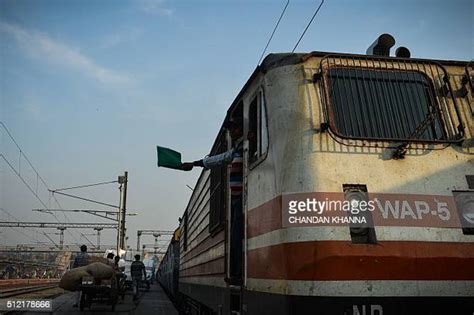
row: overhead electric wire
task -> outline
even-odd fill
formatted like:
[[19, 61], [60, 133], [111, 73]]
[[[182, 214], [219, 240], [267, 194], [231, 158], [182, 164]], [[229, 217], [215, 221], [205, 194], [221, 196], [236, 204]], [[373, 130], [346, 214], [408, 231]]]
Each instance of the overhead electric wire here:
[[[32, 189], [27, 183], [21, 176], [21, 168], [20, 170], [21, 162], [21, 157], [23, 156], [35, 173], [38, 181], [38, 177], [49, 192], [49, 187], [45, 180], [42, 177], [26, 155], [21, 148], [17, 142], [4, 123], [0, 121], [0, 123], [8, 135], [19, 151], [20, 154], [19, 159], [19, 168], [17, 172], [12, 165], [6, 159], [2, 154], [3, 159], [7, 162], [14, 172], [20, 177], [23, 182], [42, 204], [45, 206], [44, 202], [41, 199], [37, 194], [37, 188], [35, 193]], [[62, 209], [62, 206], [54, 195], [52, 193], [51, 197], [52, 196], [58, 206]], [[54, 213], [50, 213], [59, 223], [60, 221]], [[77, 242], [79, 240], [69, 231], [67, 231]], [[70, 222], [72, 221], [64, 214], [65, 219]]]
[[265, 47], [257, 64], [258, 65], [259, 65], [274, 35], [278, 27], [281, 20], [285, 13], [290, 1], [288, 0], [287, 0], [286, 4], [276, 24], [270, 37], [267, 42], [266, 46]]
[[97, 246], [91, 242], [89, 238], [87, 238], [87, 237], [84, 233], [80, 233], [82, 238], [83, 236], [93, 247]]
[[[99, 183], [78, 186], [59, 189], [55, 190], [51, 190], [49, 186], [33, 165], [22, 149], [9, 130], [6, 126], [4, 122], [0, 121], [0, 123], [7, 134], [19, 151], [20, 154], [19, 159], [19, 168], [17, 172], [14, 167], [5, 157], [2, 153], [1, 156], [7, 163], [14, 172], [23, 182], [41, 203], [46, 209], [51, 208], [46, 205], [38, 195], [37, 191], [38, 187], [36, 187], [36, 193], [32, 188], [21, 175], [20, 171], [21, 163], [21, 156], [25, 159], [36, 175], [37, 182], [39, 179], [46, 189], [51, 193], [50, 197], [48, 201], [50, 202], [51, 198], [53, 198], [55, 202], [59, 207], [60, 209], [65, 210], [64, 209], [56, 197], [54, 192], [67, 196], [111, 207], [118, 208], [118, 206], [113, 205], [96, 201], [89, 199], [67, 194], [58, 192], [59, 191], [78, 188], [82, 188], [101, 185], [109, 184], [118, 182], [118, 180]], [[66, 231], [75, 241], [77, 245], [80, 245], [80, 241], [71, 231], [67, 230]], [[56, 214], [52, 212], [47, 212], [55, 218], [57, 222], [61, 223]], [[63, 215], [66, 221], [72, 222], [68, 215], [64, 211]], [[79, 236], [79, 232], [73, 231]]]
[[[36, 193], [21, 175], [20, 171], [21, 161], [22, 156], [28, 163], [31, 168], [32, 168], [36, 175], [37, 179], [39, 178], [45, 187], [48, 191], [50, 190], [49, 186], [33, 165], [29, 159], [19, 145], [2, 120], [0, 123], [7, 134], [19, 151], [20, 154], [19, 159], [19, 167], [18, 172], [2, 153], [1, 156], [13, 171], [22, 181], [45, 208], [50, 208], [46, 206], [46, 205], [38, 195], [36, 188]], [[54, 194], [51, 195], [59, 207], [62, 208], [62, 206], [54, 195]], [[78, 244], [80, 243], [77, 238], [69, 231], [66, 232], [73, 237]], [[61, 222], [54, 213], [51, 213], [58, 222]], [[71, 222], [69, 218], [65, 215], [66, 220]]]
[[5, 157], [3, 154], [0, 154], [0, 155], [4, 160], [7, 164], [12, 170], [21, 180], [30, 191], [38, 200], [45, 208], [49, 208], [48, 207], [38, 195], [27, 182], [21, 175], [14, 167]]
[[[20, 153], [20, 160], [22, 155], [23, 156], [35, 173], [37, 177], [37, 179], [39, 178], [45, 187], [48, 191], [50, 190], [49, 186], [33, 165], [29, 159], [19, 145], [4, 123], [1, 120], [0, 123], [8, 135], [19, 151]], [[59, 207], [62, 208], [61, 204], [59, 202], [53, 194], [52, 196]], [[19, 165], [20, 167], [20, 162]]]
[[94, 200], [78, 196], [73, 195], [60, 192], [54, 191], [50, 191], [53, 193], [55, 193], [73, 198], [98, 204], [114, 208], [119, 208], [118, 206]]
[[59, 248], [59, 245], [51, 238], [49, 236], [46, 232], [43, 232], [44, 236], [46, 236], [51, 242], [52, 243], [58, 248]]
[[[26, 239], [34, 239], [34, 237], [25, 233], [21, 230], [18, 230], [14, 228], [10, 227], [13, 231], [17, 232], [28, 238]], [[10, 212], [1, 207], [0, 206], [0, 211], [2, 211], [8, 215], [10, 217], [17, 221], [22, 221], [16, 217], [10, 213]], [[41, 234], [37, 229], [33, 228], [22, 228], [25, 229], [30, 229], [31, 232], [34, 232], [41, 235]]]
[[[0, 155], [7, 164], [11, 169], [20, 179], [29, 190], [36, 198], [46, 209], [49, 208], [39, 196], [28, 183], [14, 167], [5, 157], [2, 153]], [[75, 240], [79, 245], [79, 241], [71, 232], [67, 231]], [[61, 222], [54, 213], [50, 213], [59, 223]]]
[[300, 42], [304, 36], [309, 27], [318, 13], [324, 2], [324, 0], [321, 0], [321, 2], [320, 4], [314, 13], [312, 17], [301, 35], [294, 47], [292, 51], [292, 53], [295, 51]]
[[1, 120], [0, 123], [10, 138], [16, 146], [22, 156], [23, 156], [30, 166], [34, 171], [37, 176], [48, 190], [49, 190], [49, 187], [46, 182], [42, 177], [26, 155], [14, 138], [6, 126]]
[[84, 185], [76, 186], [71, 187], [63, 188], [52, 190], [53, 194], [55, 192], [67, 190], [74, 189], [84, 188], [89, 187], [108, 184], [115, 183], [119, 182], [116, 180], [114, 180], [114, 181], [102, 182], [103, 183], [88, 184]]

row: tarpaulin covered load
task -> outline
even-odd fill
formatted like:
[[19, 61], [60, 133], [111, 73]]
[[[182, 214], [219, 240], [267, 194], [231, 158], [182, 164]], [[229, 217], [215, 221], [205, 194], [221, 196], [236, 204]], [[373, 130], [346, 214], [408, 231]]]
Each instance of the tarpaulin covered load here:
[[66, 290], [71, 291], [75, 291], [80, 284], [81, 284], [82, 278], [82, 277], [89, 276], [91, 275], [86, 271], [86, 266], [82, 266], [84, 267], [80, 267], [72, 269], [66, 272], [62, 277], [59, 283], [59, 287]]
[[83, 277], [88, 276], [92, 276], [95, 280], [99, 280], [110, 279], [114, 275], [114, 271], [112, 266], [100, 262], [96, 262], [85, 266], [72, 269], [65, 273], [61, 279], [59, 285], [62, 288], [69, 291], [75, 291], [81, 283]]
[[90, 263], [100, 262], [106, 264], [108, 264], [108, 259], [103, 257], [97, 256], [89, 256], [89, 263], [92, 264]]
[[86, 271], [97, 280], [109, 279], [114, 275], [114, 271], [112, 266], [104, 264], [105, 263], [95, 262], [97, 263], [93, 263], [86, 266]]

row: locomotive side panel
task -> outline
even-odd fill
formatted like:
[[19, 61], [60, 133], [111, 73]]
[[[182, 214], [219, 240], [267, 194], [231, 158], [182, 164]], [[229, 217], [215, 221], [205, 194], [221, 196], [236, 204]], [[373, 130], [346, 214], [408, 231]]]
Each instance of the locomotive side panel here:
[[210, 183], [211, 179], [209, 170], [203, 170], [194, 190], [181, 224], [182, 235], [180, 241], [179, 291], [187, 299], [193, 300], [189, 304], [196, 302], [216, 310], [218, 306], [223, 304], [224, 295], [223, 291], [226, 286], [224, 280], [226, 268], [225, 267], [225, 229], [221, 229], [212, 233], [209, 230], [210, 202], [211, 195], [210, 190]]

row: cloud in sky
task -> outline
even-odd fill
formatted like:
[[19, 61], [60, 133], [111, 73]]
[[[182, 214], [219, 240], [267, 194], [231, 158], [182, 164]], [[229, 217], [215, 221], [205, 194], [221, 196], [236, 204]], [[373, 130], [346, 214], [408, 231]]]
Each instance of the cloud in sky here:
[[140, 6], [141, 10], [149, 14], [154, 14], [162, 16], [170, 16], [172, 15], [174, 11], [166, 6], [165, 2], [167, 1], [165, 0], [144, 0], [140, 1]]
[[110, 84], [121, 83], [126, 83], [130, 81], [130, 78], [100, 65], [90, 58], [86, 56], [76, 49], [53, 39], [47, 35], [37, 31], [24, 29], [16, 25], [0, 22], [0, 33], [5, 33], [13, 37], [16, 41], [21, 49], [33, 56], [43, 58], [54, 64], [60, 65], [71, 69], [93, 78], [102, 83]]
[[143, 34], [143, 30], [139, 28], [132, 28], [125, 31], [109, 34], [102, 39], [101, 42], [100, 47], [108, 49], [113, 48], [120, 45], [127, 44], [137, 41]]

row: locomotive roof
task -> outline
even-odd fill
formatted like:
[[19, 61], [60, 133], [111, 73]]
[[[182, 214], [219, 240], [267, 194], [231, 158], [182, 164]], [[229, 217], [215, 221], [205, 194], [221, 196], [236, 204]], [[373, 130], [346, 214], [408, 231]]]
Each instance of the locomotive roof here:
[[[261, 65], [258, 65], [240, 91], [229, 108], [227, 113], [229, 115], [240, 100], [243, 94], [254, 79], [259, 73], [264, 73], [272, 69], [284, 66], [302, 63], [312, 57], [323, 57], [328, 55], [345, 56], [357, 56], [368, 57], [368, 55], [362, 54], [354, 54], [331, 52], [314, 51], [307, 53], [272, 53], [267, 55], [262, 62]], [[433, 59], [411, 58], [409, 60], [429, 62], [435, 62], [449, 66], [460, 66], [465, 67], [470, 61], [446, 60]], [[382, 56], [382, 58], [396, 58], [394, 57], [386, 57]]]
[[[369, 55], [361, 54], [354, 54], [335, 52], [330, 52], [314, 51], [309, 53], [273, 53], [266, 56], [262, 63], [260, 67], [264, 72], [274, 68], [288, 65], [297, 64], [305, 61], [312, 57], [323, 57], [328, 55], [349, 56], [370, 57], [374, 57]], [[410, 60], [419, 61], [427, 61], [436, 62], [440, 63], [444, 65], [459, 66], [466, 66], [470, 61], [448, 60], [435, 59], [417, 58], [409, 58]], [[383, 58], [397, 58], [393, 56], [388, 57], [381, 56]]]

